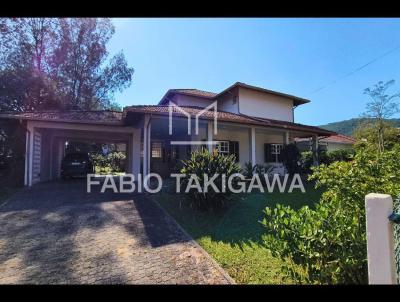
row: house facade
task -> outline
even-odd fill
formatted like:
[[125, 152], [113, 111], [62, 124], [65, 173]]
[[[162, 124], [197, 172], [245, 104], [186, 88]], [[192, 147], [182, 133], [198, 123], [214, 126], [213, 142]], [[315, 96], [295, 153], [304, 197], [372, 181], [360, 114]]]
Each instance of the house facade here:
[[273, 165], [276, 173], [282, 173], [284, 169], [281, 160], [280, 153], [284, 145], [294, 142], [296, 137], [311, 139], [313, 151], [317, 151], [319, 139], [337, 134], [320, 128], [294, 123], [294, 113], [297, 106], [305, 104], [310, 100], [238, 82], [219, 93], [215, 93], [192, 89], [172, 89], [167, 92], [157, 105], [140, 105], [124, 107], [123, 112], [103, 111], [30, 112], [0, 112], [1, 119], [17, 119], [26, 130], [25, 184], [29, 186], [39, 182], [60, 178], [61, 161], [66, 151], [66, 146], [70, 141], [124, 144], [127, 156], [126, 165], [126, 172], [136, 175], [141, 174], [157, 173], [167, 178], [170, 173], [178, 171], [181, 160], [187, 158], [191, 152], [202, 147], [217, 151], [222, 154], [233, 154], [242, 167], [248, 162], [261, 165]]

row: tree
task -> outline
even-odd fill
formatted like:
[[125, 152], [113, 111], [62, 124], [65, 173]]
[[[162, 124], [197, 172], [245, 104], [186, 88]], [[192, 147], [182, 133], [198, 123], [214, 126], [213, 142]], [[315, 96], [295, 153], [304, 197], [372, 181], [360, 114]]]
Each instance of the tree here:
[[[360, 123], [354, 132], [354, 136], [357, 140], [355, 146], [356, 148], [365, 147], [369, 147], [373, 149], [379, 149], [378, 143], [376, 140], [377, 136], [378, 138], [379, 126], [377, 123], [366, 122], [364, 123]], [[395, 144], [400, 144], [400, 128], [394, 127], [391, 123], [387, 121], [383, 121], [380, 126], [383, 127], [382, 135], [384, 144], [384, 149], [389, 150], [394, 147]]]
[[115, 30], [110, 20], [105, 18], [2, 18], [0, 22], [0, 110], [15, 110], [68, 109], [85, 110], [117, 108], [118, 106], [113, 99], [113, 94], [129, 86], [132, 79], [133, 69], [129, 67], [122, 52], [110, 57], [106, 47]]
[[2, 19], [0, 23], [1, 28], [0, 45], [1, 52], [0, 57], [0, 110], [20, 110], [51, 109], [54, 107], [55, 97], [57, 95], [52, 86], [51, 80], [48, 76], [49, 66], [46, 64], [53, 49], [52, 47], [55, 43], [52, 39], [52, 34], [55, 24], [53, 19], [39, 18], [15, 18], [11, 19]]
[[62, 91], [63, 98], [62, 102], [68, 108], [89, 110], [109, 108], [115, 91], [120, 91], [130, 85], [133, 69], [128, 67], [122, 51], [106, 61], [108, 54], [106, 45], [116, 30], [109, 19], [103, 19], [71, 18], [69, 19], [60, 19], [56, 34], [60, 42], [54, 53], [52, 62], [53, 66], [52, 77], [60, 79], [57, 83], [58, 85], [58, 90]]
[[386, 90], [395, 83], [394, 79], [386, 82], [379, 81], [373, 88], [368, 88], [364, 90], [364, 94], [371, 96], [372, 101], [368, 102], [367, 105], [365, 116], [374, 120], [376, 124], [377, 133], [378, 149], [381, 153], [385, 149], [384, 145], [385, 145], [384, 139], [385, 125], [384, 120], [389, 118], [395, 114], [399, 112], [399, 107], [395, 100], [400, 97], [400, 93], [396, 93], [392, 95], [387, 95]]

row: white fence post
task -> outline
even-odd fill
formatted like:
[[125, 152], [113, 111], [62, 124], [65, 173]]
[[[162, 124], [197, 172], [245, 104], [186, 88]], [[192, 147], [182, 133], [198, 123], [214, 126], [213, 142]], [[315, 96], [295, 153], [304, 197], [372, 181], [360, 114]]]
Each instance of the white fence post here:
[[387, 217], [393, 212], [393, 201], [390, 195], [384, 194], [378, 194], [372, 193], [365, 196], [366, 216], [367, 248], [368, 262], [368, 272], [369, 284], [396, 284], [396, 275], [394, 249], [394, 242], [393, 226]]

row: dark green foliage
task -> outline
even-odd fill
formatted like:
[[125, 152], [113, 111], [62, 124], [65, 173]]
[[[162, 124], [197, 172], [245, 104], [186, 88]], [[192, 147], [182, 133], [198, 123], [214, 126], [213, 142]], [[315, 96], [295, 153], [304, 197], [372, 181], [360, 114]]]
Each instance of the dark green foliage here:
[[291, 175], [295, 174], [300, 172], [300, 161], [301, 155], [296, 145], [294, 144], [287, 144], [289, 145], [284, 145], [284, 146], [281, 153], [282, 160], [288, 173]]
[[[355, 131], [354, 135], [357, 140], [355, 148], [368, 146], [371, 148], [378, 148], [379, 146], [377, 138], [379, 135], [379, 124], [375, 122], [371, 121], [369, 122], [360, 124]], [[396, 128], [393, 123], [386, 122], [382, 122], [380, 126], [383, 133], [384, 149], [391, 149], [395, 145], [400, 143], [400, 128]]]
[[[351, 148], [348, 149], [341, 149], [329, 152], [318, 150], [318, 155], [319, 163], [328, 165], [336, 161], [350, 161], [354, 158], [355, 150]], [[299, 160], [300, 164], [300, 172], [298, 173], [305, 174], [311, 174], [312, 172], [311, 168], [313, 165], [313, 157], [311, 151], [302, 152]]]
[[110, 57], [106, 46], [113, 35], [115, 31], [110, 19], [106, 18], [1, 18], [0, 23], [1, 28], [0, 41], [0, 111], [45, 110], [64, 109], [91, 110], [119, 108], [113, 99], [114, 93], [129, 86], [132, 79], [133, 69], [129, 67], [122, 52]]
[[352, 161], [337, 161], [328, 166], [322, 165], [316, 168], [310, 179], [316, 181], [316, 186], [326, 189], [321, 199], [314, 210], [304, 207], [298, 210], [283, 206], [266, 209], [263, 223], [267, 231], [266, 241], [275, 255], [288, 260], [284, 268], [293, 277], [300, 277], [292, 268], [291, 263], [301, 265], [307, 273], [307, 279], [298, 281], [317, 283], [367, 283], [367, 272], [364, 198], [368, 193], [377, 192], [390, 194], [395, 197], [400, 193], [400, 146], [396, 145], [391, 151], [380, 152], [366, 148], [358, 150]]
[[[394, 229], [394, 235], [395, 255], [396, 267], [397, 277], [397, 282], [399, 285], [400, 281], [400, 224], [395, 224], [393, 225]], [[394, 207], [393, 209], [394, 213], [400, 214], [400, 195], [394, 202]]]
[[351, 161], [353, 158], [355, 154], [355, 150], [351, 148], [347, 149], [341, 149], [333, 151], [327, 152], [326, 153], [326, 159], [325, 161], [321, 161], [321, 163], [326, 164], [330, 164], [336, 161]]
[[244, 172], [244, 176], [247, 178], [252, 178], [252, 177], [255, 173], [255, 171], [257, 167], [257, 165], [255, 165], [253, 166], [251, 162], [247, 162], [245, 163]]
[[107, 155], [104, 155], [100, 153], [93, 153], [90, 155], [91, 159], [93, 162], [93, 164], [100, 173], [119, 172], [123, 172], [125, 169], [125, 163], [126, 157], [124, 153], [120, 152], [111, 152]]
[[226, 182], [230, 175], [241, 172], [241, 168], [237, 162], [234, 155], [225, 156], [221, 155], [216, 152], [211, 153], [206, 149], [198, 151], [192, 152], [190, 159], [181, 161], [183, 162], [183, 168], [181, 169], [181, 173], [186, 175], [186, 178], [182, 181], [183, 185], [180, 189], [185, 190], [190, 179], [191, 175], [195, 175], [199, 181], [201, 188], [204, 188], [204, 184], [205, 174], [207, 174], [210, 180], [215, 174], [219, 175], [214, 181], [219, 192], [217, 192], [211, 187], [208, 188], [208, 192], [198, 192], [198, 190], [193, 188], [186, 192], [191, 196], [190, 201], [193, 206], [203, 210], [213, 209], [224, 206], [231, 193], [227, 185], [226, 188], [226, 192], [222, 193], [222, 185], [223, 183], [222, 174], [226, 174]]
[[0, 186], [19, 186], [23, 185], [25, 150], [25, 133], [24, 126], [17, 121], [4, 120], [0, 121]]

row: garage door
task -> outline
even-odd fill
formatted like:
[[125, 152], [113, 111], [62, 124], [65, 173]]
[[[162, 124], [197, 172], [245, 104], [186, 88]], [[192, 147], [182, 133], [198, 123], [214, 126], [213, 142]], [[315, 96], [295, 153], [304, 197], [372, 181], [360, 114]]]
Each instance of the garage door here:
[[34, 132], [33, 143], [33, 148], [32, 177], [32, 183], [35, 184], [39, 182], [40, 182], [41, 159], [41, 142], [42, 138], [40, 133], [38, 132]]

